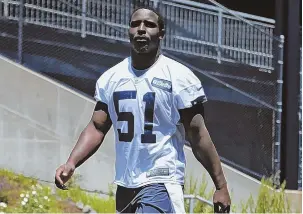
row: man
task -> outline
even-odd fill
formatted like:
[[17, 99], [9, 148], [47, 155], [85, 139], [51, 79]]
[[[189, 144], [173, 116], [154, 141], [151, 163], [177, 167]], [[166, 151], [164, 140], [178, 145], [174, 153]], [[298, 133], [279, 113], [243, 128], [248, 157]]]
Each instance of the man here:
[[64, 188], [64, 185], [72, 175], [76, 167], [78, 167], [98, 149], [112, 124], [116, 139], [116, 170], [115, 183], [117, 184], [116, 201], [117, 212], [125, 212], [154, 213], [161, 212], [168, 213], [179, 212], [184, 213], [183, 187], [184, 183], [185, 159], [183, 150], [185, 138], [190, 142], [194, 155], [208, 171], [214, 182], [216, 189], [213, 199], [216, 206], [220, 204], [221, 212], [229, 212], [230, 198], [226, 182], [218, 155], [209, 135], [202, 116], [203, 104], [206, 100], [203, 88], [200, 81], [188, 68], [177, 62], [164, 56], [160, 52], [160, 42], [164, 37], [165, 31], [163, 18], [155, 10], [148, 8], [139, 8], [133, 12], [130, 21], [129, 35], [131, 44], [131, 57], [127, 58], [107, 71], [97, 80], [95, 98], [97, 102], [90, 122], [82, 132], [67, 162], [58, 168], [56, 172], [56, 183], [59, 188]]

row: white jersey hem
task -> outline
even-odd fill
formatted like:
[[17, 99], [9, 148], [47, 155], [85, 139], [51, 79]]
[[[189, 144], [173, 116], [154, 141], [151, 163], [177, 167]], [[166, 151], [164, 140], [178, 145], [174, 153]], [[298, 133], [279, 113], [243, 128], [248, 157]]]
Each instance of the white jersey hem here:
[[122, 186], [126, 188], [137, 188], [147, 185], [157, 183], [165, 183], [163, 184], [168, 183], [173, 184], [184, 185], [184, 183], [170, 180], [168, 179], [162, 179], [160, 180], [153, 180], [144, 182], [134, 185], [128, 185], [125, 183], [118, 181], [115, 180], [114, 183], [120, 186]]

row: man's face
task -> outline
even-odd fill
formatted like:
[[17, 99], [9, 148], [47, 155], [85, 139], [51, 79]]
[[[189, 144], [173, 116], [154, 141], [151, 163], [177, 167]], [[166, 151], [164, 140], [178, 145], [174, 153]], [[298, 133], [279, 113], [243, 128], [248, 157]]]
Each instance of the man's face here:
[[147, 9], [139, 9], [132, 15], [130, 23], [129, 33], [130, 41], [132, 45], [133, 50], [134, 50], [138, 53], [149, 53], [157, 49], [158, 49], [159, 43], [160, 41], [163, 37], [162, 32], [160, 32], [158, 22], [158, 15], [154, 13], [154, 12]]

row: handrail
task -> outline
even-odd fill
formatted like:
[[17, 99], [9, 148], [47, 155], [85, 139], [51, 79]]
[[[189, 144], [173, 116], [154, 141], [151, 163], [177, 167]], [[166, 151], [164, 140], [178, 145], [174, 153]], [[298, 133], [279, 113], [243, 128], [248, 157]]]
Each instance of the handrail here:
[[[264, 35], [257, 31], [254, 31], [253, 27], [237, 19], [225, 11], [221, 8], [211, 5], [185, 0], [149, 0], [150, 3], [158, 4], [160, 11], [164, 17], [166, 22], [166, 36], [163, 43], [163, 49], [168, 50], [173, 49], [178, 52], [185, 53], [217, 60], [218, 63], [225, 62], [240, 63], [266, 70], [270, 73], [275, 67], [273, 59], [273, 38], [274, 20], [249, 14], [233, 11], [236, 14], [248, 19], [250, 23], [263, 30], [268, 36]], [[121, 0], [117, 1], [105, 0], [74, 0], [78, 4], [71, 3], [66, 0], [44, 0], [42, 5], [41, 1], [25, 1], [25, 13], [24, 22], [42, 26], [50, 27], [80, 33], [83, 38], [88, 35], [128, 42], [128, 20], [133, 6], [131, 4], [129, 0]], [[0, 17], [12, 20], [18, 20], [18, 6], [20, 1], [14, 0], [0, 0]]]
[[[215, 6], [202, 3], [190, 1], [188, 0], [169, 0], [171, 2], [175, 2], [180, 4], [184, 4], [196, 7], [203, 8], [211, 10], [214, 10], [218, 12], [221, 9]], [[230, 10], [233, 12], [245, 18], [258, 20], [259, 21], [267, 22], [273, 24], [275, 24], [275, 20], [273, 19], [268, 18], [255, 15], [245, 13], [233, 10]]]
[[194, 213], [195, 201], [196, 200], [197, 200], [208, 205], [212, 207], [214, 206], [212, 202], [200, 196], [191, 194], [189, 195], [184, 195], [184, 199], [187, 200], [189, 199], [190, 200], [189, 205], [189, 213]]

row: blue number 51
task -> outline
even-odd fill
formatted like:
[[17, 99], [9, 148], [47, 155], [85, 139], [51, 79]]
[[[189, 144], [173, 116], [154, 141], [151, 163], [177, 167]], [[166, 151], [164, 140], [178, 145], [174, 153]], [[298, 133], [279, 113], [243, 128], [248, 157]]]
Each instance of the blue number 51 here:
[[[114, 92], [113, 97], [115, 109], [118, 116], [118, 121], [124, 121], [128, 122], [128, 131], [127, 133], [123, 133], [122, 134], [121, 129], [117, 129], [119, 137], [119, 141], [130, 142], [133, 140], [134, 136], [134, 116], [132, 112], [120, 112], [119, 109], [119, 102], [120, 100], [129, 99], [136, 99], [137, 92], [135, 91], [120, 91], [118, 92]], [[144, 120], [144, 134], [141, 134], [141, 143], [156, 143], [156, 135], [152, 134], [153, 126], [153, 121], [155, 101], [155, 92], [148, 92], [143, 96], [143, 101], [146, 103], [145, 107]]]

